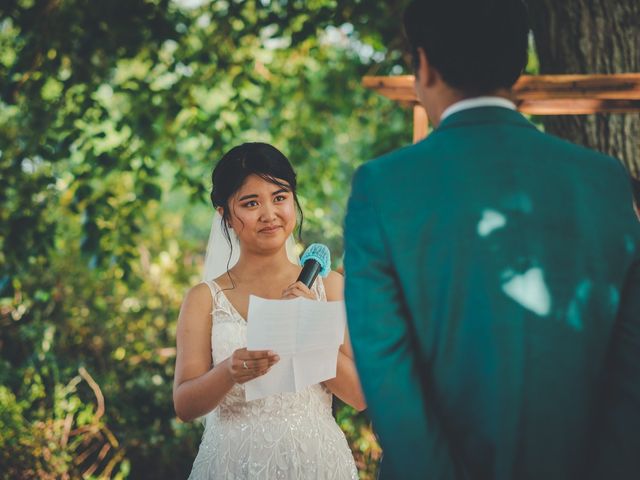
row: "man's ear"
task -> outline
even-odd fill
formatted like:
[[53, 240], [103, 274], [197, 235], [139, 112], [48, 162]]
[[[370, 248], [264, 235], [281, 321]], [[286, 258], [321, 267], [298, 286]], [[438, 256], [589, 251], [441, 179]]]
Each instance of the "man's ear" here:
[[436, 69], [430, 64], [427, 56], [425, 50], [421, 47], [417, 48], [418, 58], [418, 69], [416, 73], [416, 78], [422, 88], [429, 87], [433, 85], [439, 75]]

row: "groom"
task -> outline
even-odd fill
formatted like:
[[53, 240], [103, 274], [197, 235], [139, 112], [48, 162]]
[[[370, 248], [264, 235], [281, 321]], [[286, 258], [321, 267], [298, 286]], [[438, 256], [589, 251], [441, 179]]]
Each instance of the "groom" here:
[[542, 133], [516, 111], [508, 92], [527, 62], [528, 31], [525, 6], [518, 0], [422, 0], [413, 2], [405, 12], [404, 25], [414, 58], [417, 95], [436, 128], [424, 141], [366, 163], [356, 173], [346, 221], [345, 262], [347, 309], [353, 345], [371, 416], [383, 448], [382, 477], [389, 479], [640, 479], [640, 225], [634, 215], [627, 175], [617, 160]]

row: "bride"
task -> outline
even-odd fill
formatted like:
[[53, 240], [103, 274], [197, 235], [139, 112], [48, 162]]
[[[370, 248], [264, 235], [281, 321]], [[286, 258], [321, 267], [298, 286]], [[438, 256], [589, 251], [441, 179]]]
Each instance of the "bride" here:
[[290, 237], [296, 226], [296, 207], [302, 217], [296, 194], [296, 176], [287, 158], [273, 146], [262, 143], [248, 143], [235, 147], [225, 154], [213, 171], [212, 203], [219, 214], [214, 222], [205, 264], [205, 281], [188, 292], [181, 308], [177, 331], [177, 354], [173, 394], [175, 410], [180, 420], [189, 421], [205, 415], [205, 431], [189, 479], [358, 479], [355, 464], [344, 435], [335, 422], [331, 411], [332, 393], [358, 410], [366, 408], [347, 335], [339, 351], [336, 377], [297, 393], [285, 393], [249, 402], [245, 401], [243, 384], [266, 373], [279, 359], [274, 351], [249, 351], [245, 348], [249, 294], [272, 299], [304, 297], [320, 301], [342, 300], [343, 278], [333, 271], [323, 281], [319, 276], [310, 289], [296, 280], [302, 267], [291, 261]]

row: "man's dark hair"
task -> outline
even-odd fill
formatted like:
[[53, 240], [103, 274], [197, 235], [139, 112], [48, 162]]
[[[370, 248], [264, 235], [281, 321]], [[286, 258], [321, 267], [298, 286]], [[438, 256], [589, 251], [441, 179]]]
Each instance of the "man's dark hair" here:
[[406, 9], [404, 15], [405, 33], [410, 44], [415, 68], [419, 64], [418, 48], [423, 48], [431, 66], [438, 70], [447, 84], [469, 95], [479, 95], [491, 92], [499, 88], [511, 88], [525, 67], [528, 59], [528, 29], [527, 8], [521, 0], [414, 0]]

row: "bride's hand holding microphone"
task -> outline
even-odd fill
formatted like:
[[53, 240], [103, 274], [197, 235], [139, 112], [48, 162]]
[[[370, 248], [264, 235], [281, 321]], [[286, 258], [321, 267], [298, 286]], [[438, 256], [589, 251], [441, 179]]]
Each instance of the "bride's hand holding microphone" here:
[[282, 295], [282, 299], [293, 299], [299, 297], [301, 297], [313, 300], [317, 300], [316, 296], [313, 293], [305, 284], [300, 281], [296, 281], [296, 282], [290, 285], [283, 291]]
[[282, 299], [291, 299], [301, 297], [313, 300], [317, 300], [316, 296], [310, 289], [318, 275], [325, 277], [329, 274], [331, 261], [329, 248], [322, 244], [315, 243], [309, 246], [304, 253], [300, 261], [303, 267], [298, 277], [297, 281], [290, 285], [283, 291]]

